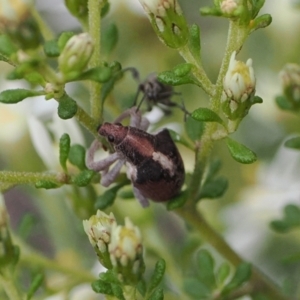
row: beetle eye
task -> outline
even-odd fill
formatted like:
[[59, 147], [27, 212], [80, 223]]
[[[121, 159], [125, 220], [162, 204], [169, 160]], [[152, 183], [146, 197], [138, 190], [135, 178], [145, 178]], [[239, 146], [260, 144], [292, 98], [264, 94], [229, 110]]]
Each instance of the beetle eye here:
[[112, 142], [110, 143], [114, 142], [114, 136], [112, 135], [108, 135], [108, 137], [107, 137], [109, 142]]

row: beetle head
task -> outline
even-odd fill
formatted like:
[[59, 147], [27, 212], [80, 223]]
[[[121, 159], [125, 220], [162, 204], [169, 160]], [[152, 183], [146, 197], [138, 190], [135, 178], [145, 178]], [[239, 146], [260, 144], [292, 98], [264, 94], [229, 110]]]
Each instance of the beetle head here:
[[103, 125], [101, 125], [98, 131], [99, 134], [107, 138], [107, 139], [111, 144], [116, 145], [120, 144], [126, 136], [128, 131], [128, 127], [125, 127], [119, 123], [114, 124], [105, 122]]

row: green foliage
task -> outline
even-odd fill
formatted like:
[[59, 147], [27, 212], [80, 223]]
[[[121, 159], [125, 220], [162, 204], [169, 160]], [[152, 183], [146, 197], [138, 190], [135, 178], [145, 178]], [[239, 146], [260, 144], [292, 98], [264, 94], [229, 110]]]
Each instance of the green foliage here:
[[57, 40], [49, 40], [44, 43], [44, 50], [45, 54], [49, 57], [58, 57], [60, 54], [60, 50], [58, 46]]
[[215, 112], [210, 109], [206, 108], [199, 108], [194, 111], [191, 116], [196, 120], [202, 122], [216, 122], [222, 125], [224, 125], [223, 121]]
[[203, 135], [205, 127], [205, 123], [200, 121], [195, 120], [194, 118], [189, 116], [186, 121], [185, 126], [186, 131], [189, 138], [193, 141], [195, 141], [200, 140], [202, 135]]
[[65, 120], [74, 117], [77, 112], [77, 108], [78, 109], [76, 101], [74, 100], [66, 94], [65, 94], [60, 98], [58, 108], [58, 115], [60, 118]]
[[19, 102], [29, 97], [32, 97], [41, 95], [41, 93], [40, 91], [36, 91], [23, 89], [14, 89], [10, 90], [6, 90], [1, 92], [0, 95], [0, 101], [1, 103], [10, 104], [14, 104]]
[[26, 300], [30, 300], [38, 289], [42, 284], [44, 280], [44, 274], [40, 273], [37, 273], [32, 280], [32, 281], [29, 288], [27, 293], [27, 297]]
[[61, 165], [65, 172], [66, 170], [67, 172], [67, 160], [68, 158], [71, 145], [71, 141], [69, 135], [65, 133], [65, 134], [62, 135], [59, 142], [59, 160]]
[[113, 51], [117, 44], [119, 36], [118, 29], [116, 25], [117, 24], [111, 23], [106, 29], [103, 34], [102, 41], [103, 39], [103, 51], [106, 56], [110, 54]]
[[35, 187], [37, 188], [50, 189], [54, 189], [60, 187], [60, 185], [55, 182], [54, 182], [47, 180], [39, 180], [35, 183]]
[[294, 149], [300, 150], [300, 137], [293, 137], [295, 138], [291, 138], [287, 140], [284, 144], [286, 147]]
[[237, 161], [244, 164], [250, 164], [256, 161], [257, 159], [256, 154], [248, 148], [232, 139], [228, 138], [226, 139], [227, 145], [227, 146], [232, 157]]
[[76, 144], [74, 145], [72, 145], [69, 151], [68, 160], [69, 158], [70, 163], [77, 167], [80, 170], [84, 170], [86, 169], [85, 158], [86, 151], [84, 147], [82, 145]]
[[112, 76], [112, 72], [110, 68], [108, 67], [95, 67], [97, 68], [90, 69], [83, 73], [78, 75], [74, 80], [92, 80], [100, 83], [104, 83], [110, 80]]
[[76, 175], [72, 177], [72, 183], [79, 187], [84, 187], [88, 185], [94, 177], [95, 173], [93, 170], [83, 170], [83, 171]]
[[95, 204], [95, 209], [98, 209], [103, 210], [112, 205], [113, 205], [114, 202], [117, 196], [117, 193], [122, 186], [123, 185], [117, 185], [107, 190], [101, 195], [97, 197]]
[[282, 219], [280, 220], [275, 220], [271, 222], [271, 228], [276, 231], [280, 233], [284, 233], [289, 231], [296, 227], [300, 227], [300, 208], [294, 204], [290, 204], [284, 207], [284, 215]]
[[194, 24], [190, 26], [189, 31], [189, 48], [195, 60], [200, 60], [201, 45], [200, 40], [200, 29], [198, 25], [196, 24]]

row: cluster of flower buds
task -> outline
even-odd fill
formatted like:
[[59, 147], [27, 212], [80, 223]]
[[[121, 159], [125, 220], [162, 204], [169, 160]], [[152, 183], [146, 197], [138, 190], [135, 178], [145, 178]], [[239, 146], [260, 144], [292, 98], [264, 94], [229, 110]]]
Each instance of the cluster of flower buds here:
[[187, 23], [180, 7], [177, 0], [139, 0], [149, 18], [150, 21], [156, 33], [162, 42], [168, 46], [172, 48], [179, 48], [187, 44], [188, 40], [188, 32], [189, 32]]
[[228, 119], [228, 131], [232, 132], [236, 130], [238, 125], [248, 112], [251, 106], [256, 103], [261, 103], [262, 100], [258, 97], [255, 96], [255, 86], [256, 82], [252, 65], [252, 60], [248, 59], [246, 63], [235, 60], [236, 52], [233, 52], [231, 56], [229, 66], [223, 82], [223, 88], [224, 88], [221, 101], [222, 103], [222, 108], [223, 112]]
[[143, 249], [141, 238], [141, 234], [139, 228], [133, 225], [129, 218], [125, 218], [125, 226], [118, 225], [113, 214], [108, 215], [98, 210], [96, 215], [94, 215], [88, 220], [84, 220], [83, 223], [84, 229], [89, 238], [90, 242], [94, 248], [99, 258], [100, 263], [108, 269], [112, 269], [116, 271], [121, 282], [125, 284], [136, 284], [139, 280], [144, 272]]

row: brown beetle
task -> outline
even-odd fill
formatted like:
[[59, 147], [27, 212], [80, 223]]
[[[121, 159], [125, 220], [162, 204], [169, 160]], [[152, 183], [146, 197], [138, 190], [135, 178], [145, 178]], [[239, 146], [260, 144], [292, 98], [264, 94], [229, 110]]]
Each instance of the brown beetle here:
[[[157, 202], [167, 201], [179, 193], [184, 181], [184, 167], [182, 159], [178, 150], [172, 139], [168, 130], [164, 129], [160, 132], [154, 135], [150, 134], [145, 131], [149, 124], [147, 119], [141, 117], [140, 112], [134, 107], [125, 112], [113, 123], [104, 123], [99, 129], [99, 134], [105, 137], [113, 146], [116, 152], [110, 155], [106, 158], [94, 163], [94, 154], [98, 147], [92, 145], [88, 153], [87, 166], [96, 171], [102, 172], [101, 184], [108, 187], [116, 178], [119, 173], [122, 166], [126, 163], [127, 169], [127, 176], [131, 180], [134, 187], [134, 193], [136, 197], [143, 206], [149, 205], [147, 198]], [[131, 116], [130, 126], [123, 126], [119, 122], [129, 115]], [[116, 162], [115, 166], [109, 171], [109, 167]]]

